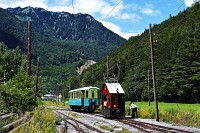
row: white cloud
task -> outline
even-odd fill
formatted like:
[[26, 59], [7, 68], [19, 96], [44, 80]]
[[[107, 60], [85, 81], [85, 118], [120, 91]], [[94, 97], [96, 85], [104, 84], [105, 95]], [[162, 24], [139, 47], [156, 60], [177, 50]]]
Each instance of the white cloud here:
[[127, 13], [123, 13], [119, 15], [118, 18], [118, 19], [123, 20], [132, 20], [134, 22], [139, 22], [139, 20], [143, 19], [138, 15], [134, 13], [129, 13], [131, 14]]
[[70, 0], [54, 0], [55, 4], [56, 2], [57, 7], [58, 5], [61, 6], [71, 3], [73, 2]]
[[73, 10], [71, 7], [65, 6], [54, 6], [52, 7], [48, 7], [47, 10], [51, 11], [60, 12], [64, 11], [67, 12], [71, 12], [72, 14]]
[[186, 0], [185, 3], [186, 6], [191, 7], [192, 5], [193, 4], [197, 2], [200, 2], [200, 0]]
[[122, 32], [120, 27], [117, 25], [109, 22], [103, 21], [102, 24], [109, 29], [115, 33], [121, 36], [126, 39], [127, 39], [132, 36], [140, 35], [142, 32]]
[[108, 6], [108, 2], [107, 4], [104, 0], [74, 0], [74, 8], [78, 11], [76, 12], [87, 13], [93, 15], [94, 13], [101, 12], [102, 9], [107, 7]]
[[160, 11], [158, 10], [154, 10], [152, 5], [150, 4], [146, 4], [144, 8], [141, 9], [142, 13], [148, 15], [152, 15], [156, 16], [160, 14]]

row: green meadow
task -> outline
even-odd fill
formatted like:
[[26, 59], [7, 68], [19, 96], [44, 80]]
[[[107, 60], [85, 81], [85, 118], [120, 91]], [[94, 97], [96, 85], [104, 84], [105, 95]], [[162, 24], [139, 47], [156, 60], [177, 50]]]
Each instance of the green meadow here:
[[[200, 104], [190, 104], [174, 103], [168, 103], [158, 102], [159, 111], [160, 110], [168, 110], [168, 111], [172, 110], [183, 111], [200, 111]], [[139, 109], [155, 109], [155, 106], [154, 102], [150, 102], [150, 107], [148, 103], [148, 102], [135, 102], [133, 103], [137, 105]], [[126, 103], [126, 107], [127, 109], [130, 105], [130, 101], [127, 101]]]
[[[191, 104], [173, 103], [168, 103], [158, 102], [159, 114], [159, 120], [161, 121], [168, 122], [179, 125], [179, 124], [189, 126], [200, 127], [200, 104]], [[134, 102], [138, 107], [138, 112], [139, 118], [151, 119], [155, 119], [155, 106], [154, 102], [151, 102], [149, 107], [149, 105], [148, 102]], [[130, 113], [130, 108], [129, 110], [130, 102], [131, 101], [127, 101], [126, 104], [125, 109], [126, 107], [126, 115], [129, 115]]]

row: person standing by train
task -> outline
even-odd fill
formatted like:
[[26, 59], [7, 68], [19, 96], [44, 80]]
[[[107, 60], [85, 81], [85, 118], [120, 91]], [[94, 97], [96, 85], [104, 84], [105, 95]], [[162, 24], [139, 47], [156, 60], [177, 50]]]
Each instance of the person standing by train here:
[[132, 118], [138, 118], [137, 108], [139, 108], [133, 103], [131, 103], [130, 108], [132, 114], [131, 115]]

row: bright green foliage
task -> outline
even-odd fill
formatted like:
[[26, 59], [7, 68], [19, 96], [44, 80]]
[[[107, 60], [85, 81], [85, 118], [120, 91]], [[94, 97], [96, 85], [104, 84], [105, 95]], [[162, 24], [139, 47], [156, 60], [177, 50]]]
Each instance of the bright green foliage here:
[[34, 115], [30, 122], [23, 127], [18, 130], [17, 133], [27, 132], [30, 133], [56, 133], [56, 128], [55, 124], [56, 118], [56, 114], [51, 110], [46, 109], [43, 107], [39, 107], [34, 109], [33, 114]]
[[[199, 109], [200, 104], [189, 104], [171, 103], [166, 103], [160, 102], [158, 103], [159, 111], [159, 115], [160, 121], [162, 121], [179, 124], [183, 125], [190, 126], [200, 127], [200, 107]], [[151, 119], [155, 119], [155, 107], [154, 102], [151, 102], [150, 106], [149, 107], [148, 102], [134, 102], [138, 107], [138, 112], [139, 118], [143, 118], [147, 119], [147, 118]], [[129, 110], [130, 112], [129, 106], [130, 108], [130, 101], [127, 101], [125, 106], [126, 110], [126, 115], [130, 115]]]
[[0, 112], [6, 112], [4, 113], [11, 112], [16, 112], [18, 113], [33, 110], [36, 105], [36, 101], [34, 95], [33, 96], [34, 83], [31, 78], [28, 78], [24, 70], [24, 66], [23, 66], [25, 61], [23, 57], [20, 53], [19, 49], [12, 50], [8, 50], [3, 44], [0, 44], [0, 55], [1, 53], [0, 60], [0, 67], [2, 71], [0, 73]]
[[[174, 17], [174, 16], [158, 25], [153, 25], [152, 31], [153, 31], [154, 44], [155, 58], [155, 71], [157, 87], [157, 93], [159, 101], [171, 102], [178, 102], [193, 103], [200, 102], [200, 30], [200, 17], [196, 14], [200, 14], [200, 4], [196, 3], [195, 5], [180, 13]], [[125, 96], [126, 100], [138, 101], [143, 100], [148, 100], [148, 69], [149, 71], [149, 77], [150, 97], [153, 101], [152, 77], [151, 64], [151, 54], [149, 36], [149, 31], [145, 30], [140, 36], [131, 37], [128, 41], [109, 55], [109, 77], [117, 77], [119, 82], [125, 90]], [[80, 83], [85, 86], [90, 85], [95, 85], [102, 88], [102, 83], [105, 81], [103, 77], [106, 76], [106, 65], [105, 65], [107, 61], [105, 57], [96, 64], [85, 71], [80, 76]]]

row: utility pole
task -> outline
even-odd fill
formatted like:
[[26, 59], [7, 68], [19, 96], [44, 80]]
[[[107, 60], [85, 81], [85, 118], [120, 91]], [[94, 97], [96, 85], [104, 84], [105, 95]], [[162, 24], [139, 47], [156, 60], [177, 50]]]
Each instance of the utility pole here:
[[107, 70], [107, 74], [106, 81], [108, 84], [108, 79], [109, 73], [108, 75], [109, 69], [108, 71], [109, 66], [108, 59], [108, 55], [107, 58], [107, 64], [106, 62]]
[[31, 74], [31, 21], [28, 21], [28, 61], [27, 72], [29, 78]]
[[151, 54], [152, 68], [152, 75], [153, 85], [154, 95], [155, 107], [156, 111], [155, 116], [156, 114], [155, 118], [156, 116], [156, 121], [159, 121], [158, 104], [157, 100], [156, 87], [156, 81], [155, 74], [154, 59], [154, 55], [153, 40], [152, 34], [151, 23], [149, 26], [150, 41], [151, 50]]
[[37, 65], [36, 76], [36, 83], [35, 92], [34, 93], [35, 97], [37, 97], [38, 89], [38, 81], [39, 67], [39, 57], [38, 59]]
[[150, 82], [149, 81], [149, 69], [148, 71], [148, 104], [150, 107], [150, 90], [149, 86]]

